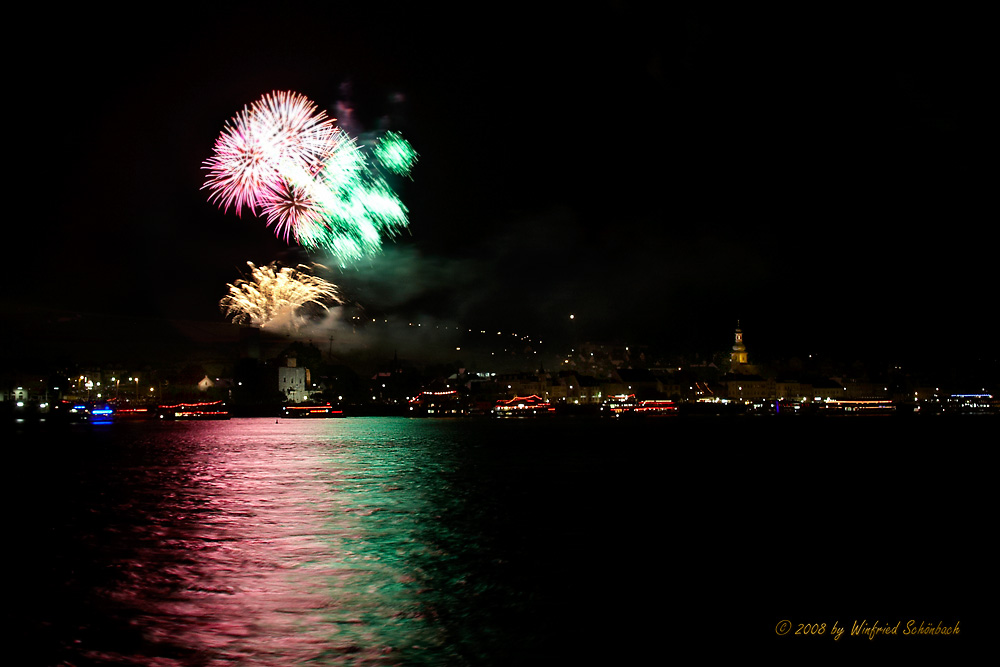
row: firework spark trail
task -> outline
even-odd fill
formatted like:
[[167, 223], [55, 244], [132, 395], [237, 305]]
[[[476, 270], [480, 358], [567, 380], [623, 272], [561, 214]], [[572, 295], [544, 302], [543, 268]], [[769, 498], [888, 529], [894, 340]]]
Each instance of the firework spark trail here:
[[284, 229], [293, 229], [297, 242], [309, 249], [324, 249], [344, 259], [355, 259], [380, 251], [383, 236], [393, 236], [408, 225], [407, 210], [379, 172], [370, 167], [361, 150], [353, 140], [343, 141], [329, 157], [315, 177], [300, 170], [287, 172], [292, 183], [301, 188], [308, 195], [311, 205], [296, 207], [268, 205], [269, 223]]
[[211, 157], [203, 166], [209, 173], [203, 188], [211, 190], [210, 200], [227, 211], [231, 205], [239, 216], [244, 207], [263, 217], [279, 238], [292, 239], [309, 250], [323, 249], [346, 261], [378, 253], [384, 237], [392, 237], [408, 225], [408, 211], [385, 179], [384, 174], [408, 176], [418, 154], [398, 133], [388, 132], [368, 150], [375, 159], [368, 161], [362, 148], [304, 96], [290, 92], [277, 92], [264, 96], [227, 123]]
[[255, 127], [253, 118], [248, 110], [244, 109], [231, 122], [227, 122], [225, 129], [216, 142], [214, 155], [204, 165], [210, 171], [204, 187], [211, 189], [210, 201], [217, 202], [226, 212], [231, 205], [240, 216], [244, 206], [252, 211], [259, 206], [262, 195], [278, 186], [277, 174], [270, 159], [271, 150]]
[[413, 165], [417, 159], [417, 153], [413, 150], [412, 146], [397, 133], [389, 131], [375, 144], [374, 153], [377, 158], [387, 170], [398, 175], [409, 176]]
[[312, 196], [309, 188], [289, 184], [274, 193], [261, 203], [261, 211], [267, 221], [268, 226], [274, 226], [276, 235], [288, 242], [293, 234], [300, 242], [304, 227], [322, 225], [322, 212], [318, 207]]
[[262, 267], [256, 266], [248, 261], [251, 271], [249, 278], [240, 279], [229, 285], [229, 292], [220, 302], [220, 309], [236, 323], [265, 327], [277, 324], [296, 330], [308, 319], [301, 314], [301, 309], [312, 303], [329, 311], [328, 302], [340, 300], [339, 289], [332, 283], [306, 272], [308, 268], [301, 265], [297, 268], [283, 267], [275, 263]]
[[300, 165], [311, 171], [318, 169], [344, 136], [323, 111], [319, 111], [315, 104], [302, 95], [290, 92], [275, 92], [260, 99], [251, 106], [251, 111], [259, 131], [270, 140], [266, 143], [273, 148], [272, 158], [279, 164], [279, 171], [283, 172], [290, 165]]

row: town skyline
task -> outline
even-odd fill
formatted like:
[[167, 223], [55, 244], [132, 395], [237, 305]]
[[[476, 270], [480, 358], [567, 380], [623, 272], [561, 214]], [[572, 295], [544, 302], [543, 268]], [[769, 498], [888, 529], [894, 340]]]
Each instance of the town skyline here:
[[[181, 350], [226, 324], [218, 303], [251, 262], [309, 266], [341, 291], [332, 334], [344, 342], [355, 318], [384, 323], [366, 330], [385, 347], [421, 347], [426, 331], [500, 331], [543, 341], [554, 357], [581, 340], [617, 342], [689, 355], [723, 348], [736, 321], [743, 322], [753, 353], [765, 359], [813, 354], [885, 365], [990, 368], [997, 364], [989, 310], [997, 226], [982, 218], [987, 190], [978, 163], [975, 52], [967, 17], [951, 14], [790, 15], [702, 10], [655, 11], [627, 5], [610, 5], [569, 32], [558, 13], [539, 12], [526, 22], [513, 15], [458, 31], [417, 9], [342, 12], [316, 5], [307, 25], [294, 16], [233, 14], [212, 8], [178, 9], [132, 31], [67, 13], [44, 21], [46, 47], [62, 70], [31, 61], [14, 73], [16, 87], [35, 102], [35, 127], [64, 129], [15, 136], [29, 194], [16, 199], [4, 248], [10, 279], [0, 298], [1, 363], [11, 369], [58, 352], [68, 357], [105, 347], [130, 358], [151, 357], [165, 344]], [[391, 129], [400, 132], [419, 154], [410, 176], [393, 183], [410, 217], [408, 227], [363, 261], [346, 263], [280, 238], [258, 217], [219, 210], [205, 191], [205, 162], [228, 118], [272, 91], [297, 91], [359, 137]], [[465, 342], [442, 337], [424, 345], [438, 357]], [[351, 26], [329, 45], [329, 25]], [[331, 331], [312, 337], [325, 350]]]
[[[117, 361], [63, 362], [59, 365], [0, 372], [0, 394], [6, 409], [15, 404], [45, 411], [58, 403], [76, 402], [125, 414], [139, 405], [144, 410], [183, 401], [215, 401], [242, 416], [265, 416], [296, 405], [330, 405], [358, 416], [369, 414], [412, 416], [415, 408], [432, 414], [447, 409], [451, 416], [485, 414], [506, 409], [506, 401], [535, 401], [552, 409], [589, 412], [645, 410], [677, 410], [685, 406], [769, 413], [822, 409], [873, 410], [900, 412], [997, 411], [998, 368], [985, 366], [960, 372], [928, 365], [878, 365], [823, 356], [755, 358], [740, 326], [735, 327], [730, 348], [689, 355], [670, 353], [647, 346], [583, 341], [555, 356], [532, 348], [533, 341], [496, 342], [492, 332], [465, 332], [481, 339], [478, 346], [456, 348], [448, 358], [429, 359], [400, 357], [398, 349], [358, 348], [346, 355], [310, 342], [242, 326], [237, 340], [220, 341], [173, 359], [150, 357], [143, 363]], [[499, 356], [482, 342], [508, 346]]]

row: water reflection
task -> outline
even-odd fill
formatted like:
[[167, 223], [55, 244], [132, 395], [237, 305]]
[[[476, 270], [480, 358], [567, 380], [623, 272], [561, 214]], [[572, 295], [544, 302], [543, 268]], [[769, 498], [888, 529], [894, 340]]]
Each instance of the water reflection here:
[[22, 448], [38, 453], [20, 466], [28, 480], [16, 500], [32, 508], [19, 530], [28, 566], [13, 603], [39, 652], [37, 664], [240, 665], [312, 664], [425, 665], [543, 664], [596, 651], [617, 655], [648, 633], [655, 618], [632, 604], [633, 595], [663, 589], [662, 578], [641, 580], [659, 564], [647, 561], [647, 551], [659, 528], [649, 518], [663, 500], [657, 473], [635, 470], [633, 454], [619, 457], [590, 425], [545, 427], [535, 424], [387, 419], [299, 420], [236, 420], [226, 422], [122, 424], [66, 434]]
[[[416, 447], [388, 421], [358, 430], [345, 421], [264, 423], [260, 420], [235, 420], [231, 422], [190, 425], [177, 441], [187, 460], [177, 462], [184, 474], [161, 469], [161, 503], [122, 540], [133, 547], [112, 565], [121, 574], [105, 594], [128, 613], [147, 646], [144, 651], [178, 659], [218, 659], [248, 664], [327, 663], [347, 657], [355, 664], [396, 664], [448, 650], [441, 628], [427, 620], [427, 608], [420, 596], [430, 582], [419, 562], [442, 555], [422, 530], [422, 521], [431, 518], [424, 490], [434, 482], [442, 462], [427, 459], [427, 447]], [[130, 659], [121, 653], [93, 650], [88, 657], [121, 661]]]

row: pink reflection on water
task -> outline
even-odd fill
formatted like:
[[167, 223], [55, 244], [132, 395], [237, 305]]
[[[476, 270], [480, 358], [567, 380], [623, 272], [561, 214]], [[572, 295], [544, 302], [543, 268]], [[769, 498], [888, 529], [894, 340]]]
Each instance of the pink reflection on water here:
[[117, 565], [123, 571], [120, 583], [106, 594], [130, 612], [131, 622], [157, 655], [114, 655], [91, 653], [90, 657], [130, 664], [220, 664], [265, 665], [301, 663], [399, 664], [407, 652], [442, 645], [441, 633], [426, 623], [418, 598], [420, 575], [407, 566], [408, 556], [427, 548], [411, 534], [411, 521], [423, 503], [418, 493], [395, 484], [392, 456], [362, 455], [338, 433], [338, 423], [309, 421], [234, 420], [193, 425], [186, 434], [192, 460], [180, 471], [161, 471], [166, 479], [163, 498], [150, 500], [149, 524], [134, 527], [135, 551]]

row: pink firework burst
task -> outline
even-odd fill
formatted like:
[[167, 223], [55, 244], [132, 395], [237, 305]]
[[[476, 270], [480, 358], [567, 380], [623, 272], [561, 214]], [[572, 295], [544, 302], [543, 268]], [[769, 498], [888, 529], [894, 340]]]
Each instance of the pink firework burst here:
[[272, 159], [273, 148], [265, 144], [262, 135], [256, 130], [253, 116], [245, 109], [228, 123], [215, 144], [213, 156], [206, 161], [204, 168], [210, 172], [203, 187], [211, 189], [210, 201], [217, 202], [225, 211], [232, 205], [238, 216], [244, 206], [254, 210], [258, 207], [262, 195], [280, 184]]
[[341, 133], [330, 118], [305, 96], [291, 92], [276, 92], [264, 96], [229, 121], [215, 144], [213, 155], [203, 165], [209, 173], [203, 188], [211, 189], [210, 200], [226, 210], [232, 205], [239, 216], [244, 206], [254, 212], [267, 206], [275, 199], [275, 193], [285, 192], [310, 179], [336, 149], [341, 139]]
[[270, 192], [270, 197], [261, 201], [261, 211], [267, 221], [268, 226], [273, 226], [276, 235], [288, 242], [290, 237], [298, 241], [302, 231], [322, 227], [323, 212], [309, 192], [309, 188], [286, 184], [282, 187]]
[[251, 109], [258, 132], [268, 137], [269, 143], [275, 147], [275, 156], [280, 168], [302, 168], [312, 176], [336, 149], [342, 135], [331, 119], [310, 100], [301, 94], [290, 92], [275, 92], [264, 96], [252, 105]]

